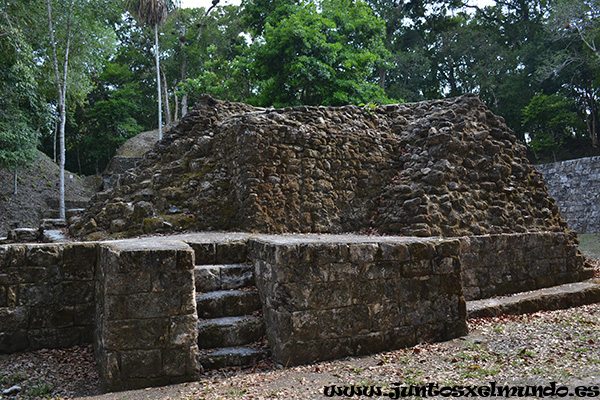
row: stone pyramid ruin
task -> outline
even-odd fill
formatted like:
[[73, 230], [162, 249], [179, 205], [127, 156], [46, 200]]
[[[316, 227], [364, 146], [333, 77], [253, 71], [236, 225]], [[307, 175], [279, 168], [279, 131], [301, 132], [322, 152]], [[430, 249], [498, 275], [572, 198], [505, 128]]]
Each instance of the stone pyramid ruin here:
[[179, 124], [172, 128], [136, 168], [128, 171], [118, 188], [97, 194], [83, 217], [71, 225], [70, 234], [80, 238], [130, 237], [144, 234], [186, 231], [240, 231], [270, 233], [304, 232], [309, 233], [363, 232], [412, 236], [454, 236], [568, 230], [546, 188], [542, 177], [528, 162], [525, 149], [500, 117], [496, 116], [474, 95], [465, 95], [457, 98], [373, 107], [293, 107], [281, 109], [256, 108], [245, 104], [219, 101], [205, 95]]

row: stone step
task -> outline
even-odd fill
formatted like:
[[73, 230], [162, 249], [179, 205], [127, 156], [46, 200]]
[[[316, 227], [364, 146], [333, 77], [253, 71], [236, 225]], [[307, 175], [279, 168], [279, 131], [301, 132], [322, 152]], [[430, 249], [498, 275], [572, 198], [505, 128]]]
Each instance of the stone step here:
[[[74, 216], [82, 214], [85, 210], [85, 208], [73, 208], [71, 209], [67, 209], [65, 210], [66, 218], [67, 220]], [[50, 219], [59, 219], [59, 211], [55, 209], [51, 209], [53, 210], [49, 210], [44, 213], [45, 218]]]
[[[67, 209], [71, 209], [86, 208], [89, 202], [89, 200], [72, 200], [66, 199], [65, 202], [65, 208]], [[46, 204], [52, 209], [58, 209], [59, 207], [59, 199], [57, 198], [47, 198], [46, 200]]]
[[242, 316], [238, 317], [227, 317], [212, 319], [201, 321], [198, 325], [198, 346], [202, 349], [222, 348], [245, 345], [259, 340], [265, 333], [264, 323], [262, 317], [252, 316]]
[[565, 284], [558, 286], [533, 291], [495, 298], [467, 301], [467, 312], [469, 318], [491, 317], [506, 314], [516, 315], [521, 314], [531, 313], [543, 310], [550, 310], [565, 309], [582, 305], [600, 302], [600, 279], [597, 278], [581, 282]]
[[49, 230], [44, 230], [42, 238], [42, 241], [48, 243], [55, 243], [68, 242], [70, 239], [64, 234], [63, 230], [57, 230], [51, 229]]
[[49, 230], [66, 228], [67, 226], [66, 220], [62, 219], [43, 219], [41, 224], [41, 228], [45, 230]]
[[243, 366], [259, 362], [265, 359], [269, 356], [269, 351], [264, 349], [258, 350], [247, 347], [230, 347], [228, 348], [223, 348], [208, 352], [201, 352], [200, 359], [201, 366], [206, 369], [212, 369], [235, 366]]
[[42, 239], [42, 233], [39, 229], [33, 228], [14, 228], [9, 231], [6, 241], [10, 243], [22, 243], [33, 242], [38, 241]]
[[194, 270], [196, 287], [197, 292], [207, 292], [221, 290], [237, 289], [254, 285], [253, 265], [245, 264], [233, 264], [229, 265], [206, 265], [196, 266]]
[[257, 311], [261, 310], [261, 304], [257, 289], [250, 290], [234, 290], [226, 291], [224, 290], [202, 293], [196, 296], [197, 309], [199, 318], [218, 318], [232, 316], [238, 316], [247, 315]]

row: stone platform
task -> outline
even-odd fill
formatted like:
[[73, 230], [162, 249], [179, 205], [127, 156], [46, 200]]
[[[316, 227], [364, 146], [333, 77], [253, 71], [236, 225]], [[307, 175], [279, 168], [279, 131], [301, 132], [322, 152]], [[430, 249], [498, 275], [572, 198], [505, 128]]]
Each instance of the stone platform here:
[[[538, 289], [588, 279], [593, 275], [567, 233], [540, 232], [451, 238], [351, 235], [256, 235], [244, 233], [202, 233], [112, 241], [45, 244], [0, 245], [0, 353], [68, 346], [94, 340], [101, 378], [109, 391], [196, 380], [201, 367], [255, 361], [269, 353], [252, 347], [236, 348], [258, 338], [265, 332], [275, 361], [289, 365], [377, 352], [424, 342], [446, 340], [466, 333], [467, 301], [509, 295], [527, 289]], [[563, 307], [597, 300], [595, 288], [576, 303], [558, 302]], [[224, 336], [232, 339], [216, 342], [206, 331], [232, 329]], [[500, 312], [513, 312], [514, 307], [492, 304]], [[524, 297], [522, 304], [544, 304]], [[212, 296], [225, 303], [213, 308]], [[561, 289], [546, 289], [546, 298]], [[223, 311], [214, 314], [209, 307]], [[253, 332], [245, 339], [244, 331]], [[519, 306], [523, 312], [530, 306]]]

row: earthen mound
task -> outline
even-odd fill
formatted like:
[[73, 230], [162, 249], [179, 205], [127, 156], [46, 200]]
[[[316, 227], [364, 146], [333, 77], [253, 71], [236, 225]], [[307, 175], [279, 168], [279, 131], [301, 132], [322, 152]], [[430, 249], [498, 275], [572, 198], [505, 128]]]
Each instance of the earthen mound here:
[[451, 99], [372, 107], [298, 107], [279, 109], [261, 109], [238, 103], [222, 102], [206, 96], [146, 155], [138, 167], [128, 172], [117, 188], [98, 194], [82, 219], [72, 224], [69, 232], [78, 237], [130, 236], [156, 232], [225, 230], [273, 233], [294, 232], [334, 233], [347, 232], [366, 232], [426, 236], [456, 236], [493, 233], [537, 231], [565, 231], [567, 227], [554, 202], [549, 196], [541, 176], [528, 162], [524, 146], [518, 142], [501, 117], [496, 116], [473, 94]]

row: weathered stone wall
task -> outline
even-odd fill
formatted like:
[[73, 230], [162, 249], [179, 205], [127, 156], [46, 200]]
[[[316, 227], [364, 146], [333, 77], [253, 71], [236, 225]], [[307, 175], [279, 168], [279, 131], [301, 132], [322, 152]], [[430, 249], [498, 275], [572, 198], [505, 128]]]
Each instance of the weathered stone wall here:
[[101, 378], [107, 390], [119, 390], [194, 380], [199, 373], [197, 338], [197, 320], [193, 271], [195, 258], [192, 249], [183, 242], [154, 240], [109, 242], [100, 245], [100, 257], [97, 275], [97, 300], [95, 349]]
[[555, 199], [564, 219], [568, 222], [570, 228], [580, 233], [600, 233], [600, 191], [594, 189], [600, 187], [600, 157], [591, 157], [535, 166], [544, 176], [550, 195]]
[[207, 96], [146, 155], [137, 169], [127, 172], [119, 188], [97, 195], [82, 219], [70, 227], [71, 234], [89, 239], [126, 236], [155, 232], [230, 230], [267, 233], [291, 232], [335, 233], [371, 231], [409, 236], [461, 236], [536, 231], [566, 231], [566, 224], [548, 193], [540, 174], [528, 163], [524, 145], [520, 144], [501, 118], [494, 115], [476, 96], [466, 95], [457, 98], [408, 104], [387, 105], [369, 109], [353, 106], [337, 107], [298, 107], [279, 109], [259, 109], [243, 104], [218, 101]]
[[571, 234], [550, 232], [474, 236], [450, 239], [351, 235], [283, 235], [277, 236], [211, 232], [166, 237], [117, 241], [42, 245], [36, 244], [0, 246], [0, 353], [45, 347], [50, 348], [91, 341], [95, 331], [95, 348], [101, 376], [107, 389], [116, 390], [194, 380], [198, 375], [197, 317], [193, 271], [195, 260], [202, 264], [253, 261], [269, 339], [275, 359], [284, 364], [294, 364], [383, 351], [424, 341], [443, 340], [466, 333], [465, 299], [483, 298], [585, 279], [591, 275], [578, 252]]
[[593, 270], [586, 268], [583, 257], [573, 242], [570, 234], [562, 233], [539, 232], [535, 233], [476, 236], [462, 238], [460, 258], [462, 266], [462, 279], [465, 298], [471, 300], [499, 296], [553, 286], [587, 279], [593, 277]]
[[262, 301], [267, 332], [274, 358], [285, 366], [375, 352], [413, 345], [419, 342], [444, 340], [467, 334], [466, 313], [460, 277], [459, 240], [421, 240], [414, 238], [350, 236], [334, 236], [295, 236], [259, 237], [253, 240], [253, 255], [255, 266], [255, 277]]
[[143, 158], [140, 156], [114, 156], [105, 170], [102, 174], [102, 184], [103, 182], [102, 190], [107, 190], [119, 185], [122, 175], [128, 170], [136, 167]]
[[92, 341], [94, 326], [94, 314], [95, 310], [94, 297], [94, 277], [97, 254], [95, 243], [72, 243], [70, 244], [50, 244], [8, 245], [0, 246], [0, 353], [46, 348], [64, 347]]

